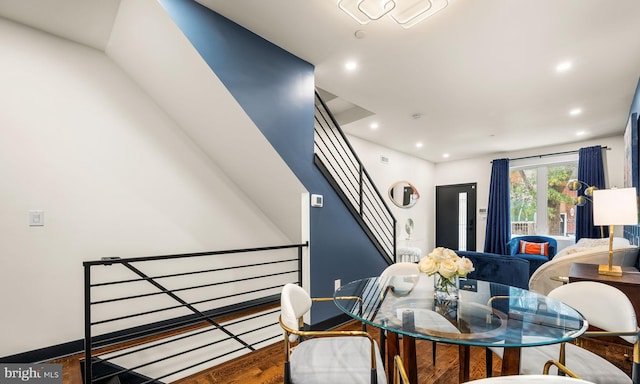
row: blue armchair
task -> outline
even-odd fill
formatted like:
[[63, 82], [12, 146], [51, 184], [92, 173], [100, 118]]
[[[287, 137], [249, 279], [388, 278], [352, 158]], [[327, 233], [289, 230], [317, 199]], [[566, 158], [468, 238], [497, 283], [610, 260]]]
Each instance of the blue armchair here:
[[[515, 256], [529, 261], [529, 277], [543, 264], [552, 259], [556, 255], [557, 249], [557, 241], [553, 238], [545, 236], [530, 235], [528, 236], [521, 236], [512, 238], [507, 244], [507, 250], [511, 256]], [[526, 253], [522, 252], [520, 245], [522, 241], [533, 243], [548, 243], [547, 253], [546, 255], [540, 254]]]

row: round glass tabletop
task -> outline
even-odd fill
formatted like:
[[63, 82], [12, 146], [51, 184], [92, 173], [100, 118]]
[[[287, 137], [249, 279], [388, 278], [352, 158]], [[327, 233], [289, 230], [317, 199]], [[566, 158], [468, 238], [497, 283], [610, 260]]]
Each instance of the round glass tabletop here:
[[418, 338], [447, 343], [481, 346], [495, 346], [500, 343], [506, 347], [519, 347], [551, 344], [572, 340], [586, 331], [588, 324], [581, 314], [569, 306], [559, 301], [531, 291], [505, 285], [478, 280], [460, 279], [458, 300], [435, 300], [433, 276], [410, 276], [373, 277], [351, 282], [341, 287], [334, 293], [334, 301], [341, 310], [354, 318], [381, 329]]

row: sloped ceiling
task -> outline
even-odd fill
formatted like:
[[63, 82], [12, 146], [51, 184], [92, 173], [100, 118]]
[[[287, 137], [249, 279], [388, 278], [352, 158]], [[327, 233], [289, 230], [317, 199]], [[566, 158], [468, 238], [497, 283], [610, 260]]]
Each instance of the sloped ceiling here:
[[[202, 4], [315, 65], [316, 85], [335, 97], [329, 102], [346, 133], [434, 162], [453, 160], [622, 134], [640, 72], [640, 0], [603, 0], [452, 0], [446, 9], [409, 30], [402, 29], [387, 18], [362, 26], [338, 9], [336, 0], [233, 0], [197, 0]], [[0, 15], [48, 32], [104, 50], [120, 0], [0, 0]], [[572, 62], [572, 69], [561, 74], [554, 68], [564, 60]], [[347, 60], [358, 61], [358, 70], [350, 73], [343, 68]], [[581, 109], [581, 115], [569, 115], [572, 109]], [[375, 131], [369, 127], [374, 121], [380, 126]]]
[[45, 0], [0, 0], [0, 16], [13, 20], [40, 30], [102, 50], [106, 47], [119, 6], [121, 0], [57, 0], [53, 1]]

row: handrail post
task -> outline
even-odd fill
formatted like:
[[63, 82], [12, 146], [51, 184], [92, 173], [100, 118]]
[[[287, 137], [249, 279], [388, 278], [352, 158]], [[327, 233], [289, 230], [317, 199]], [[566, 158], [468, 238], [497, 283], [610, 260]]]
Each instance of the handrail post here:
[[90, 272], [91, 266], [84, 263], [84, 311], [85, 315], [84, 322], [84, 343], [85, 351], [84, 384], [90, 384], [92, 381], [92, 358], [91, 353], [92, 347], [91, 324], [91, 270]]
[[363, 200], [364, 200], [363, 195], [363, 166], [360, 162], [359, 165], [359, 206], [360, 214], [364, 219]]
[[[299, 245], [298, 248], [298, 280], [301, 287], [303, 284], [303, 280], [302, 282], [303, 277], [302, 268], [302, 261], [303, 253], [302, 249], [303, 245]], [[308, 246], [308, 241], [306, 243]]]
[[396, 225], [396, 221], [394, 217], [393, 220], [393, 224], [392, 222], [393, 232], [393, 256], [394, 262], [397, 262], [397, 235], [396, 230], [397, 232]]

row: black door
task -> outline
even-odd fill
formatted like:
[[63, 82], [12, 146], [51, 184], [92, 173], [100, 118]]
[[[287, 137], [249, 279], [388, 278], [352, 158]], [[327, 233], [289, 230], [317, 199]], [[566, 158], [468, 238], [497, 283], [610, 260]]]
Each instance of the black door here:
[[442, 186], [436, 186], [436, 246], [449, 248], [455, 250], [463, 250], [476, 251], [476, 183], [469, 184], [462, 184]]

